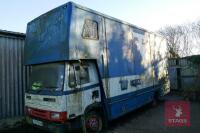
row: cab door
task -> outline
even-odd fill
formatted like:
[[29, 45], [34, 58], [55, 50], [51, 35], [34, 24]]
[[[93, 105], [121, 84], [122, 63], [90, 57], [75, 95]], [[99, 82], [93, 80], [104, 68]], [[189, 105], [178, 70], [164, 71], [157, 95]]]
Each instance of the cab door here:
[[77, 79], [76, 70], [75, 70], [78, 65], [78, 63], [70, 63], [68, 66], [68, 75], [66, 77], [68, 78], [68, 82], [67, 85], [68, 83], [67, 94], [67, 107], [68, 117], [72, 119], [73, 118], [80, 114], [82, 111], [82, 92], [77, 90], [80, 88], [77, 85]]
[[81, 115], [84, 113], [86, 107], [90, 105], [95, 102], [100, 102], [100, 90], [98, 78], [96, 68], [95, 70], [95, 66], [93, 63], [83, 62], [75, 62], [73, 63], [69, 63], [69, 67], [68, 82], [69, 89], [68, 90], [69, 94], [67, 98], [67, 108], [69, 116], [70, 119], [70, 117], [72, 118], [76, 116]]

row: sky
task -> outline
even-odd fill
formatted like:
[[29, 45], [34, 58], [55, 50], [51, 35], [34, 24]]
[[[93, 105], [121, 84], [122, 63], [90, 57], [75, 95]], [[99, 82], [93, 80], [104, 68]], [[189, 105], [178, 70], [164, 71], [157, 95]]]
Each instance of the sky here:
[[[130, 23], [146, 29], [152, 31], [156, 31], [163, 27], [167, 25], [175, 25], [200, 20], [200, 0], [70, 0], [79, 4], [100, 12], [119, 19]], [[0, 5], [0, 29], [5, 30], [26, 33], [26, 27], [27, 23], [42, 14], [50, 10], [63, 4], [68, 2], [68, 0], [1, 0]]]

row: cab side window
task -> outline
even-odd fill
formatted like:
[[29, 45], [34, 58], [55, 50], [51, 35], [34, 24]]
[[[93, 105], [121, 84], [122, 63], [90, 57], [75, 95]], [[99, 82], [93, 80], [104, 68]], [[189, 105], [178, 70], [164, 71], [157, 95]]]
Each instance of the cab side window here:
[[89, 70], [88, 66], [83, 66], [71, 64], [69, 66], [69, 74], [68, 83], [69, 87], [73, 88], [77, 86], [78, 85], [82, 85], [90, 82], [89, 71]]
[[88, 66], [75, 66], [77, 67], [76, 70], [77, 80], [77, 84], [80, 85], [85, 84], [90, 82], [89, 79], [89, 73]]

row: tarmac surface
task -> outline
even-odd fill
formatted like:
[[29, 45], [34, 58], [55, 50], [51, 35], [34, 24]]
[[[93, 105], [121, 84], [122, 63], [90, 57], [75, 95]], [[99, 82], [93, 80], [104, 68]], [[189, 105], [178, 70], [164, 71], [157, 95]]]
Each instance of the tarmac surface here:
[[[181, 100], [182, 98], [174, 94], [170, 94], [165, 97], [163, 101], [158, 103], [156, 106], [151, 106], [153, 105], [149, 104], [126, 115], [118, 119], [111, 122], [110, 123], [108, 128], [104, 129], [103, 133], [199, 133], [200, 131], [200, 103], [198, 102], [190, 102], [190, 110], [191, 118], [190, 120], [191, 124], [189, 127], [185, 126], [180, 127], [174, 126], [176, 127], [168, 127], [164, 125], [165, 116], [164, 113], [164, 105], [166, 101], [171, 100]], [[17, 128], [1, 130], [0, 133], [48, 133], [48, 132], [34, 128], [24, 125], [23, 125], [16, 127]], [[75, 131], [73, 132], [77, 132], [79, 131]]]

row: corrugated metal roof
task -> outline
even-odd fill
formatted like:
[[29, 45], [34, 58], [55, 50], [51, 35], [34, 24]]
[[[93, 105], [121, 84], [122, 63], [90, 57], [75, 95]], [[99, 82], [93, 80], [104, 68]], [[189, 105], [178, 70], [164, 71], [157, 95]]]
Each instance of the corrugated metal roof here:
[[0, 36], [2, 36], [13, 37], [11, 38], [16, 37], [23, 38], [24, 39], [26, 35], [24, 33], [16, 32], [11, 31], [3, 30], [0, 29]]

